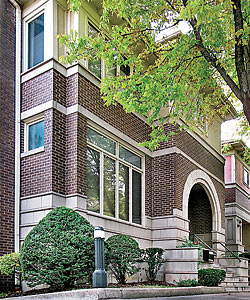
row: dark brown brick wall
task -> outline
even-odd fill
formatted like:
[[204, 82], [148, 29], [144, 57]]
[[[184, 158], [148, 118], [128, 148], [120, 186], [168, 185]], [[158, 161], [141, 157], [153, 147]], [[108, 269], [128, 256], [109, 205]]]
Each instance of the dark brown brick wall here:
[[[187, 178], [191, 172], [198, 169], [194, 164], [180, 154], [172, 154], [154, 158], [152, 164], [152, 175], [153, 189], [152, 194], [153, 216], [173, 215], [173, 209], [176, 208], [182, 210], [182, 203], [184, 186], [186, 182]], [[222, 214], [222, 226], [224, 226], [224, 200], [225, 198], [223, 185], [210, 177], [214, 184], [219, 198]]]
[[[15, 98], [15, 9], [8, 0], [0, 0], [0, 65], [0, 88], [1, 92], [0, 101], [0, 135], [1, 139], [0, 144], [0, 255], [6, 254], [14, 251], [14, 193], [15, 189], [14, 185], [15, 153]], [[0, 291], [13, 288], [14, 283], [13, 278], [5, 276], [0, 276]]]
[[176, 146], [193, 159], [221, 180], [224, 181], [224, 164], [221, 162], [205, 148], [197, 141], [190, 135], [186, 132], [182, 131], [176, 135]]
[[53, 191], [61, 194], [65, 194], [65, 160], [66, 142], [65, 144], [66, 136], [66, 116], [60, 112], [54, 109], [53, 112], [53, 120], [52, 151], [52, 189]]
[[236, 194], [235, 196], [236, 189], [234, 188], [226, 188], [225, 191], [225, 203], [231, 203], [236, 202]]
[[153, 197], [153, 187], [152, 185], [154, 176], [153, 175], [152, 169], [153, 169], [152, 163], [152, 159], [149, 156], [145, 156], [145, 171], [146, 169], [145, 176], [145, 212], [146, 216], [153, 216], [153, 205], [152, 201]]
[[153, 217], [158, 216], [171, 215], [173, 212], [173, 208], [177, 208], [176, 197], [176, 154], [167, 155], [154, 158], [152, 164], [152, 205]]
[[24, 82], [22, 85], [22, 103], [21, 108], [22, 106], [22, 112], [23, 112], [36, 106], [39, 105], [43, 104], [49, 101], [53, 100], [53, 70], [51, 70], [37, 76], [37, 77], [33, 78], [28, 81]]
[[238, 188], [226, 188], [225, 191], [225, 203], [233, 203], [235, 202], [244, 207], [248, 210], [250, 210], [250, 203], [247, 196], [241, 192]]
[[39, 153], [24, 157], [21, 160], [21, 197], [52, 191], [52, 137], [53, 129], [52, 125], [53, 119], [53, 109], [45, 111], [44, 116], [44, 152]]
[[150, 131], [149, 127], [141, 119], [134, 115], [125, 113], [121, 105], [116, 105], [104, 106], [104, 102], [100, 99], [100, 92], [99, 88], [94, 85], [84, 77], [78, 74], [79, 80], [79, 96], [78, 103], [111, 125], [127, 135], [139, 143], [148, 139], [148, 135]]
[[66, 79], [62, 74], [55, 70], [53, 70], [53, 99], [62, 105], [66, 106]]
[[86, 119], [83, 115], [76, 113], [67, 116], [66, 121], [66, 183], [66, 194], [74, 194], [78, 193], [84, 195], [86, 191]]

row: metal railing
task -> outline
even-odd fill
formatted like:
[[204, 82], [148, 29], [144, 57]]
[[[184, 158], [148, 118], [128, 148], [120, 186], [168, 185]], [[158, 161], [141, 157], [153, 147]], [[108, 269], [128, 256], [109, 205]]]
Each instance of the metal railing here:
[[214, 243], [218, 243], [224, 247], [232, 256], [236, 258], [241, 262], [241, 259], [233, 252], [225, 245], [222, 243], [218, 241], [216, 242], [212, 242]]
[[205, 242], [198, 236], [196, 234], [192, 234], [193, 237], [195, 238], [206, 247], [211, 251], [213, 252], [216, 257], [217, 254], [215, 250], [214, 250]]

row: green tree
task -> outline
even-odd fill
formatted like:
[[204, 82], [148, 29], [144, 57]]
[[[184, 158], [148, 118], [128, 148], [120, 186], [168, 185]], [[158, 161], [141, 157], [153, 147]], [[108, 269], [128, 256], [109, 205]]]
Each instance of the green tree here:
[[[176, 123], [181, 117], [186, 122], [180, 129], [187, 124], [191, 128], [203, 124], [205, 120], [212, 123], [216, 115], [224, 116], [230, 103], [239, 100], [243, 108], [241, 113], [243, 130], [249, 129], [250, 115], [250, 1], [240, 0], [131, 0], [102, 0], [103, 9], [100, 27], [100, 33], [94, 36], [80, 37], [75, 33], [61, 36], [60, 41], [66, 45], [69, 51], [63, 61], [71, 63], [82, 58], [101, 57], [105, 59], [107, 71], [117, 66], [130, 66], [131, 70], [130, 75], [117, 77], [107, 76], [102, 79], [101, 91], [105, 102], [109, 104], [121, 103], [127, 112], [135, 111], [146, 117], [152, 128], [151, 141], [143, 143], [153, 150], [162, 141], [168, 139], [164, 132], [164, 125], [169, 122]], [[185, 35], [178, 32], [158, 42], [156, 36], [163, 31], [178, 25], [184, 21], [189, 24], [189, 30]], [[84, 0], [69, 0], [72, 9], [77, 11]]]

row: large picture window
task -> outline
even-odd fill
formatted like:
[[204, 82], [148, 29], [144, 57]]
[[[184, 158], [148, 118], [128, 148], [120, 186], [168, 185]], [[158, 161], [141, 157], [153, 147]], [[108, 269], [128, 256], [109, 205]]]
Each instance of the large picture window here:
[[142, 181], [143, 177], [142, 162], [142, 157], [135, 153], [118, 142], [104, 135], [89, 127], [88, 126], [87, 131], [87, 209], [91, 211], [99, 213], [102, 215], [119, 219], [138, 224], [142, 224]]

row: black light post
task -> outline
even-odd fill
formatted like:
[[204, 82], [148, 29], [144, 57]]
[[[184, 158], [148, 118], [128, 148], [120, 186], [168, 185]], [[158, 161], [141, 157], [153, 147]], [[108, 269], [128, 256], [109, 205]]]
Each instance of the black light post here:
[[94, 231], [95, 247], [95, 270], [93, 273], [93, 287], [99, 288], [100, 287], [107, 287], [107, 273], [105, 272], [104, 265], [104, 245], [105, 233], [103, 228], [101, 227], [96, 227]]

